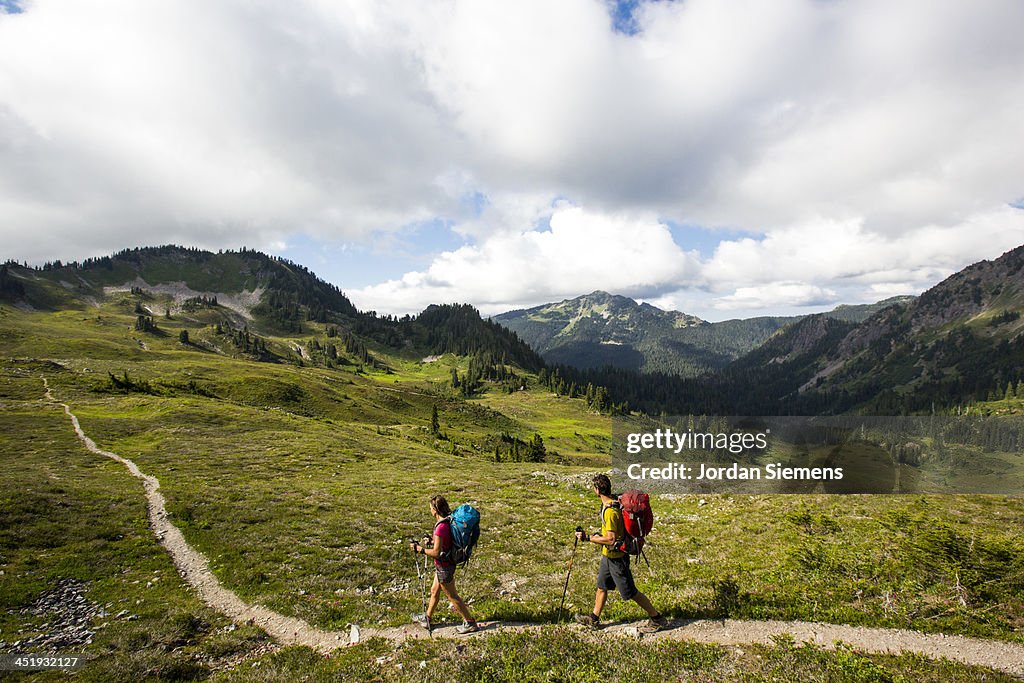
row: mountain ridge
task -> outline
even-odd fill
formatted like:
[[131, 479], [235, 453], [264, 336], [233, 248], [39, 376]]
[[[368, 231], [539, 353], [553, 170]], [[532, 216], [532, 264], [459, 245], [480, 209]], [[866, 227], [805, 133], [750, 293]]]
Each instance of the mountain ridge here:
[[[882, 309], [864, 321], [845, 330], [838, 328], [816, 335], [807, 335], [797, 326], [790, 326], [765, 345], [733, 363], [725, 372], [726, 381], [738, 386], [744, 377], [760, 384], [777, 386], [773, 401], [778, 409], [809, 413], [854, 411], [884, 414], [921, 411], [935, 405], [952, 405], [984, 400], [996, 393], [1001, 397], [1007, 384], [1019, 382], [1024, 373], [1024, 245], [993, 259], [975, 263], [941, 281], [917, 298]], [[789, 378], [784, 391], [779, 390], [782, 378]]]
[[[0, 298], [22, 306], [86, 309], [93, 297], [120, 297], [121, 305], [134, 306], [140, 317], [186, 312], [196, 322], [225, 323], [240, 335], [251, 326], [246, 321], [227, 315], [217, 296], [185, 296], [207, 291], [226, 297], [247, 293], [253, 330], [268, 328], [294, 335], [308, 334], [310, 326], [336, 326], [356, 340], [346, 344], [362, 359], [373, 344], [408, 356], [450, 353], [467, 356], [484, 354], [490, 367], [509, 363], [528, 370], [554, 366], [572, 367], [573, 355], [586, 354], [587, 365], [562, 372], [569, 386], [606, 386], [613, 405], [629, 405], [647, 410], [717, 410], [735, 414], [871, 412], [890, 414], [977, 401], [1011, 390], [1024, 376], [1024, 245], [993, 259], [976, 263], [942, 281], [918, 297], [858, 307], [842, 306], [832, 312], [797, 318], [761, 318], [713, 323], [599, 291], [549, 307], [512, 311], [532, 324], [523, 335], [504, 326], [508, 313], [485, 321], [471, 305], [430, 306], [417, 316], [395, 317], [357, 310], [342, 292], [299, 265], [252, 251], [211, 253], [189, 248], [167, 246], [123, 251], [110, 257], [32, 269], [10, 262], [0, 266]], [[532, 338], [558, 342], [546, 351], [547, 362], [523, 341]], [[613, 374], [597, 372], [607, 364], [621, 371]], [[170, 288], [163, 293], [145, 290], [158, 285]], [[679, 383], [688, 374], [701, 380]], [[642, 375], [646, 363], [657, 369]]]
[[181, 314], [189, 302], [216, 300], [216, 306], [202, 304], [203, 312], [190, 314], [200, 319], [240, 329], [299, 335], [308, 332], [311, 324], [335, 326], [345, 333], [398, 352], [424, 355], [451, 352], [470, 356], [482, 351], [496, 363], [502, 359], [525, 369], [537, 370], [544, 362], [512, 332], [480, 316], [478, 311], [470, 305], [431, 305], [416, 316], [395, 317], [359, 311], [340, 288], [321, 279], [306, 267], [282, 258], [247, 249], [212, 252], [190, 247], [166, 245], [122, 250], [112, 255], [69, 263], [53, 262], [34, 269], [9, 261], [0, 267], [0, 297], [20, 306], [45, 309], [87, 308], [112, 295], [129, 295], [139, 299], [136, 313], [152, 316]]
[[[549, 362], [583, 368], [598, 368], [606, 365], [644, 372], [666, 372], [686, 377], [712, 374], [756, 348], [782, 329], [806, 316], [763, 316], [712, 323], [683, 312], [662, 310], [648, 303], [639, 303], [630, 298], [598, 290], [589, 294], [555, 303], [506, 312], [491, 318], [515, 332]], [[895, 297], [873, 304], [839, 306], [827, 314], [838, 319], [860, 321], [881, 309], [899, 302], [906, 301], [908, 297]]]

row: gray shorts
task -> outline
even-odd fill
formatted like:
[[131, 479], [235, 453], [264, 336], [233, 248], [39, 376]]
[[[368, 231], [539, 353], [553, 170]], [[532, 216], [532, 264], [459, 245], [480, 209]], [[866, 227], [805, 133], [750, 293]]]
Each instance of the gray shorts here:
[[630, 568], [629, 555], [624, 555], [619, 558], [611, 558], [607, 556], [602, 556], [597, 581], [597, 588], [608, 591], [617, 588], [623, 600], [631, 600], [638, 592]]
[[452, 565], [450, 566], [439, 566], [435, 565], [435, 570], [437, 579], [440, 584], [448, 584], [454, 580], [456, 566]]

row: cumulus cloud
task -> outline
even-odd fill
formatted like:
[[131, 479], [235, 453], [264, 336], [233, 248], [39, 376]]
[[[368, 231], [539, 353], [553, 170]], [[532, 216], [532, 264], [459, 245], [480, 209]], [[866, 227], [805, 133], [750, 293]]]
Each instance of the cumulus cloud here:
[[[372, 229], [391, 229], [445, 212], [447, 199], [433, 183], [454, 161], [441, 152], [451, 141], [450, 132], [419, 83], [419, 69], [391, 39], [394, 27], [356, 3], [334, 7], [314, 2], [294, 5], [237, 3], [84, 1], [70, 4], [40, 0], [18, 15], [0, 16], [0, 180], [5, 243], [28, 257], [60, 250], [60, 246], [118, 248], [128, 242], [182, 241], [213, 246], [267, 244], [295, 231], [325, 235], [356, 236]], [[17, 235], [32, 232], [32, 244]]]
[[[471, 301], [485, 313], [495, 313], [577, 295], [599, 289], [609, 290], [635, 296], [686, 280], [698, 267], [698, 254], [684, 251], [673, 241], [669, 228], [652, 217], [590, 213], [577, 206], [559, 205], [552, 211], [547, 230], [511, 231], [490, 235], [479, 244], [440, 254], [426, 271], [409, 273], [400, 279], [347, 292], [360, 308], [391, 312], [417, 311], [431, 303]], [[467, 299], [467, 291], [475, 294]]]
[[[683, 310], [709, 320], [721, 320], [724, 314], [743, 317], [768, 313], [788, 315], [831, 307], [834, 303], [869, 303], [896, 295], [917, 294], [964, 266], [1018, 246], [1024, 236], [1024, 211], [1007, 205], [951, 227], [925, 226], [895, 238], [867, 232], [860, 221], [839, 222], [822, 219], [754, 238], [723, 240], [707, 259], [694, 250], [684, 251], [673, 239], [669, 227], [655, 218], [589, 211], [563, 202], [549, 211], [550, 229], [508, 230], [483, 237], [479, 244], [440, 254], [427, 269], [379, 284], [347, 291], [358, 307], [391, 313], [415, 313], [431, 303], [470, 302], [488, 314], [555, 301], [600, 289], [631, 296], [665, 309]], [[523, 203], [531, 216], [544, 213], [530, 202]]]
[[879, 285], [885, 283], [917, 283], [919, 289], [971, 263], [995, 256], [1020, 244], [1024, 238], [1024, 211], [1005, 205], [993, 210], [978, 214], [954, 225], [923, 225], [894, 236], [882, 235], [867, 230], [862, 219], [833, 220], [821, 218], [770, 232], [762, 239], [745, 239], [721, 242], [702, 270], [707, 286], [716, 291], [744, 284], [765, 284], [793, 277], [806, 282], [840, 282], [848, 284]]
[[715, 307], [722, 310], [755, 309], [770, 307], [807, 306], [819, 306], [837, 302], [836, 291], [802, 282], [781, 281], [759, 286], [738, 288], [732, 295], [720, 297], [713, 303]]
[[[0, 14], [0, 232], [6, 257], [35, 260], [79, 258], [135, 244], [181, 242], [209, 248], [247, 246], [270, 249], [300, 235], [326, 241], [370, 240], [424, 221], [443, 222], [465, 240], [465, 247], [436, 255], [430, 268], [358, 291], [379, 310], [401, 310], [442, 297], [493, 307], [579, 294], [594, 286], [663, 299], [683, 290], [739, 302], [742, 290], [795, 281], [847, 296], [913, 288], [1022, 241], [1022, 213], [1005, 206], [1024, 195], [1024, 54], [1024, 5], [1016, 0], [843, 1], [761, 0], [638, 2], [627, 35], [616, 31], [605, 0], [465, 0], [412, 4], [395, 0], [300, 0], [290, 3], [99, 0], [33, 0], [18, 14]], [[687, 255], [676, 271], [660, 267], [649, 246], [629, 248], [640, 224], [674, 261], [691, 246], [666, 242], [670, 223], [742, 230], [756, 238], [726, 241], [704, 261]], [[556, 248], [593, 259], [593, 267], [553, 258]], [[574, 210], [592, 227], [569, 230]]]
[[926, 222], [953, 222], [1017, 197], [1022, 167], [1024, 94], [1009, 86], [1023, 76], [1024, 53], [1014, 27], [1024, 20], [1024, 7], [1015, 2], [951, 3], [819, 3], [788, 1], [641, 3], [637, 19], [639, 34], [627, 37], [610, 31], [602, 3], [572, 0], [562, 3], [451, 3], [430, 27], [436, 41], [424, 41], [422, 53], [430, 88], [472, 142], [481, 182], [496, 186], [546, 184], [594, 208], [655, 207], [665, 216], [704, 224], [772, 228], [821, 214], [863, 218], [868, 229], [887, 232]]

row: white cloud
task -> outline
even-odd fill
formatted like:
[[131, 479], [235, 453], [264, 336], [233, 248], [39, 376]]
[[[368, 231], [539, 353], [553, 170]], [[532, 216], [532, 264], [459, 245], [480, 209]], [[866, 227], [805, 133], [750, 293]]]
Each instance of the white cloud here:
[[898, 296], [915, 295], [919, 293], [920, 289], [915, 282], [884, 282], [871, 285], [869, 291], [871, 294], [869, 301], [879, 301]]
[[801, 313], [835, 303], [868, 303], [899, 294], [916, 294], [970, 263], [995, 256], [1018, 245], [1024, 237], [1024, 211], [1006, 206], [951, 227], [926, 226], [903, 236], [889, 237], [866, 232], [858, 221], [834, 222], [822, 220], [771, 233], [759, 240], [748, 238], [722, 241], [710, 259], [676, 245], [667, 226], [652, 217], [592, 212], [563, 203], [550, 212], [550, 230], [506, 231], [486, 236], [479, 244], [440, 254], [425, 271], [409, 272], [402, 278], [347, 292], [358, 307], [392, 313], [415, 313], [431, 303], [469, 302], [489, 314], [556, 301], [600, 289], [634, 297], [661, 308], [681, 310], [711, 320], [721, 319], [723, 310], [741, 316]]
[[673, 219], [760, 229], [778, 228], [819, 215], [860, 218], [871, 231], [894, 232], [920, 223], [957, 221], [1017, 197], [1024, 164], [1024, 92], [1008, 86], [1021, 80], [1024, 51], [1015, 29], [1024, 21], [1024, 6], [1014, 2], [955, 3], [907, 2], [816, 3], [772, 0], [724, 3], [707, 0], [642, 4], [639, 36], [611, 34], [602, 3], [577, 0], [560, 3], [451, 3], [429, 26], [432, 38], [421, 43], [428, 87], [469, 138], [478, 179], [490, 188], [551, 189], [595, 209], [650, 207]]
[[770, 283], [765, 285], [739, 288], [731, 295], [720, 297], [714, 302], [714, 307], [721, 310], [744, 310], [774, 307], [807, 306], [820, 306], [838, 301], [836, 291], [802, 282], [783, 281]]
[[668, 284], [683, 281], [698, 267], [697, 254], [682, 251], [674, 242], [667, 227], [651, 217], [597, 214], [569, 205], [559, 205], [550, 214], [550, 230], [511, 231], [490, 235], [480, 244], [441, 254], [425, 272], [409, 272], [402, 279], [347, 292], [359, 308], [398, 313], [417, 311], [429, 304], [468, 301], [475, 304], [485, 313], [495, 313], [518, 307], [533, 305], [601, 289], [640, 296], [645, 290], [663, 288]]
[[924, 225], [893, 236], [877, 234], [864, 229], [862, 220], [837, 221], [821, 219], [770, 232], [762, 240], [746, 239], [722, 242], [702, 271], [706, 286], [715, 291], [747, 284], [754, 285], [793, 279], [808, 282], [872, 285], [884, 283], [917, 283], [918, 290], [973, 262], [992, 257], [1021, 244], [1024, 239], [1024, 211], [1005, 205], [996, 210], [980, 213], [954, 225]]
[[[90, 246], [111, 249], [140, 241], [269, 245], [291, 232], [357, 236], [377, 227], [391, 229], [447, 211], [448, 200], [433, 183], [453, 162], [443, 152], [452, 137], [420, 84], [420, 71], [382, 23], [358, 3], [329, 7], [315, 3], [293, 5], [85, 0], [70, 4], [40, 0], [18, 15], [0, 17], [0, 179], [4, 237], [8, 247], [31, 254]], [[50, 213], [62, 214], [64, 221], [46, 219]], [[32, 242], [17, 236], [32, 231]]]
[[[35, 0], [19, 15], [0, 15], [0, 235], [6, 256], [24, 259], [80, 258], [136, 244], [180, 242], [211, 248], [245, 245], [273, 249], [301, 234], [332, 241], [364, 239], [434, 218], [448, 221], [468, 246], [436, 256], [430, 268], [359, 292], [379, 310], [403, 310], [436, 300], [467, 300], [489, 307], [572, 296], [597, 287], [657, 298], [696, 287], [725, 298], [781, 282], [798, 282], [846, 297], [917, 286], [1024, 241], [1021, 213], [1004, 206], [1024, 195], [1024, 41], [1024, 3], [1014, 0], [843, 1], [772, 0], [641, 2], [634, 36], [613, 33], [605, 0], [452, 0], [440, 4], [389, 0], [301, 0], [291, 3], [99, 0]], [[658, 220], [744, 230], [761, 239], [727, 241], [704, 263], [684, 252]], [[573, 230], [573, 211], [605, 229]], [[552, 231], [537, 229], [551, 216]]]

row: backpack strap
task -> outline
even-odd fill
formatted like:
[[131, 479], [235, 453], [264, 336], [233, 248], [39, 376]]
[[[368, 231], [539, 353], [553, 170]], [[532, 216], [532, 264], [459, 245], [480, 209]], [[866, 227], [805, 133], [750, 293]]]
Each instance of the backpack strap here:
[[451, 532], [451, 516], [449, 515], [436, 522], [433, 531], [433, 535], [438, 536], [437, 531], [439, 526], [444, 523], [448, 523], [449, 529], [448, 547], [442, 551], [438, 557], [438, 559], [445, 560], [450, 558], [454, 550], [454, 539]]
[[604, 519], [604, 514], [607, 509], [612, 509], [619, 510], [621, 513], [622, 507], [617, 499], [607, 504], [603, 504], [600, 512], [599, 517], [603, 527]]
[[[617, 498], [610, 503], [603, 505], [599, 516], [601, 527], [603, 530], [605, 521], [604, 517], [606, 510], [611, 509], [619, 511], [622, 516], [622, 507]], [[622, 547], [624, 540], [623, 538], [616, 538], [610, 549], [623, 552]]]

